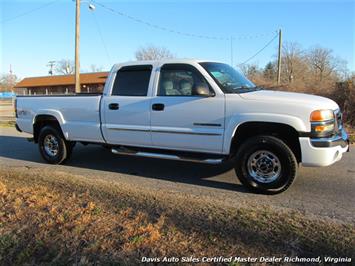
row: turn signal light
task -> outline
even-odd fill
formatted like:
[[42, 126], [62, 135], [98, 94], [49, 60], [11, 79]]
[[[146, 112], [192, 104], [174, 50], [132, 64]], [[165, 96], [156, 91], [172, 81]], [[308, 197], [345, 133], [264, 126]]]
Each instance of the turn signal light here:
[[334, 130], [334, 124], [331, 124], [327, 125], [319, 125], [314, 127], [314, 131], [317, 132], [332, 131]]
[[310, 116], [310, 121], [313, 122], [320, 122], [334, 119], [334, 114], [332, 110], [315, 110], [317, 111], [313, 111]]

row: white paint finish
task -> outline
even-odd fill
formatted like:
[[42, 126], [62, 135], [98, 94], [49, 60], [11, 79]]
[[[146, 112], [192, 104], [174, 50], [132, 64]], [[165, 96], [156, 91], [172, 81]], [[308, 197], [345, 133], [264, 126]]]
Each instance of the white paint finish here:
[[[158, 103], [164, 104], [165, 107], [163, 111], [152, 111], [151, 116], [152, 141], [154, 146], [184, 150], [218, 153], [222, 153], [222, 148], [224, 129], [224, 97], [219, 94], [214, 97], [183, 97], [179, 96], [175, 97], [168, 96], [154, 97], [151, 104]], [[193, 123], [207, 123], [218, 124], [221, 126], [197, 126]], [[164, 133], [156, 132], [157, 131], [164, 131]]]
[[[102, 121], [102, 131], [108, 143], [190, 151], [229, 154], [231, 141], [239, 125], [248, 122], [269, 122], [286, 124], [301, 132], [310, 132], [309, 118], [312, 111], [319, 109], [338, 109], [338, 105], [333, 101], [327, 98], [304, 94], [269, 91], [258, 91], [240, 94], [224, 94], [215, 82], [199, 64], [201, 61], [184, 59], [172, 60], [131, 62], [113, 66], [105, 86], [101, 104], [101, 118], [99, 109], [101, 96], [49, 97], [18, 97], [18, 114], [17, 123], [22, 130], [29, 133], [33, 133], [33, 123], [36, 115], [46, 114], [56, 117], [67, 139], [77, 141], [104, 142], [100, 127]], [[181, 63], [193, 65], [206, 79], [217, 94], [213, 97], [156, 97], [160, 67], [167, 63]], [[152, 74], [147, 97], [111, 96], [112, 87], [117, 70], [123, 66], [144, 65], [153, 65]], [[340, 159], [346, 148], [335, 147], [331, 148], [316, 148], [311, 146], [308, 138], [300, 138], [302, 152], [303, 164], [317, 166], [329, 165]], [[162, 103], [166, 106], [164, 111], [152, 111], [151, 106], [155, 103]], [[108, 103], [119, 103], [119, 110], [108, 110]], [[205, 126], [197, 126], [193, 123], [221, 124], [221, 127]]]
[[18, 113], [19, 117], [17, 120], [18, 125], [24, 132], [33, 133], [33, 123], [37, 115], [52, 115], [57, 119], [63, 131], [64, 135], [68, 137], [69, 140], [75, 140], [99, 142], [103, 142], [100, 130], [100, 125], [99, 106], [101, 96], [57, 96], [59, 97], [52, 96], [50, 97], [18, 97], [17, 99]]
[[341, 146], [322, 148], [314, 147], [312, 146], [309, 138], [300, 137], [300, 142], [302, 154], [302, 165], [308, 167], [313, 167], [328, 166], [340, 160], [341, 160], [343, 153], [347, 153], [348, 147], [341, 148]]
[[309, 121], [311, 112], [318, 109], [330, 109], [335, 110], [339, 108], [335, 102], [329, 99], [322, 97], [310, 95], [310, 96], [315, 102], [307, 100], [307, 95], [305, 94], [290, 93], [261, 90], [261, 91], [239, 94], [226, 94], [226, 126], [223, 153], [228, 154], [230, 149], [230, 145], [237, 127], [246, 122], [271, 122], [289, 125], [299, 132], [308, 132], [311, 130]]
[[338, 108], [338, 105], [334, 101], [324, 97], [313, 95], [300, 93], [288, 92], [277, 91], [265, 90], [257, 91], [249, 93], [241, 94], [240, 95], [243, 99], [250, 100], [266, 102], [271, 101], [277, 103], [288, 103], [296, 105], [299, 107], [305, 107], [309, 108], [310, 107], [318, 109], [332, 109], [334, 110]]
[[[150, 105], [151, 99], [148, 97], [138, 97], [116, 96], [103, 97], [101, 106], [102, 110], [101, 111], [104, 115], [102, 123], [103, 134], [106, 141], [111, 144], [141, 145], [151, 145], [150, 128]], [[108, 106], [111, 103], [119, 103], [119, 110], [110, 110]]]

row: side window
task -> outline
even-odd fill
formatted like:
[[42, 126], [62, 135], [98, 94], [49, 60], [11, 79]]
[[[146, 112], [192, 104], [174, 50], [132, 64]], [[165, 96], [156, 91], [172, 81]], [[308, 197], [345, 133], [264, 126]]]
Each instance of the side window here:
[[205, 79], [193, 66], [185, 64], [166, 64], [161, 67], [160, 74], [158, 89], [158, 96], [194, 96], [198, 95], [196, 91], [199, 86], [205, 86], [210, 87]]
[[144, 65], [140, 66], [131, 66], [123, 67], [117, 72], [112, 91], [112, 95], [123, 96], [147, 96], [149, 84], [152, 68], [152, 66], [148, 65]]

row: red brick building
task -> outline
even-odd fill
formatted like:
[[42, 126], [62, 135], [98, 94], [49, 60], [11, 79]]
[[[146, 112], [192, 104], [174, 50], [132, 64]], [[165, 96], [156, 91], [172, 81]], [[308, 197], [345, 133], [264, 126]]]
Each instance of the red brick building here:
[[[25, 78], [16, 84], [14, 88], [16, 93], [20, 95], [28, 95], [51, 94], [69, 94], [75, 92], [75, 79], [74, 75], [55, 75], [53, 76], [33, 77]], [[81, 88], [82, 93], [93, 93], [102, 92], [106, 80], [109, 72], [98, 72], [94, 73], [88, 73], [80, 74], [80, 78]]]

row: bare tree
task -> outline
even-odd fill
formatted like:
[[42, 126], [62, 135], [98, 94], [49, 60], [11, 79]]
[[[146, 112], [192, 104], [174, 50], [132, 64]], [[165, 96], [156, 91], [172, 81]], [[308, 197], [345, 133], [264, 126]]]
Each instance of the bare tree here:
[[12, 91], [18, 80], [17, 76], [13, 74], [2, 74], [0, 78], [0, 91], [4, 91], [7, 92]]
[[327, 49], [319, 47], [314, 47], [316, 48], [313, 48], [309, 51], [308, 56], [309, 63], [313, 72], [317, 77], [319, 81], [321, 81], [326, 77], [327, 77], [333, 72], [334, 68], [333, 64], [332, 63], [333, 58], [332, 57], [332, 51], [329, 49]]
[[263, 72], [263, 76], [266, 80], [270, 81], [274, 81], [276, 80], [277, 70], [277, 66], [275, 62], [268, 62], [265, 66]]
[[75, 70], [74, 62], [71, 60], [65, 59], [61, 59], [63, 60], [58, 61], [56, 65], [55, 72], [58, 74], [63, 74], [65, 75], [74, 74]]
[[99, 72], [103, 71], [103, 67], [98, 67], [94, 64], [90, 65], [90, 72]]
[[169, 50], [164, 47], [159, 47], [151, 45], [150, 46], [144, 47], [139, 48], [136, 52], [135, 54], [136, 60], [157, 60], [167, 58], [173, 58], [174, 56]]
[[299, 44], [294, 42], [286, 42], [282, 48], [282, 74], [283, 80], [288, 83], [292, 83], [295, 81], [299, 81], [303, 80], [305, 75], [307, 71], [307, 65], [306, 65], [304, 52]]
[[345, 79], [347, 75], [346, 70], [346, 61], [339, 58], [334, 57], [331, 49], [324, 48], [317, 46], [318, 47], [311, 48], [307, 54], [308, 63], [311, 69], [312, 73], [316, 79], [316, 80], [320, 82], [332, 80], [333, 81], [343, 76]]
[[240, 71], [247, 77], [250, 79], [252, 79], [252, 77], [258, 74], [259, 70], [258, 66], [255, 64], [243, 64], [239, 66]]

